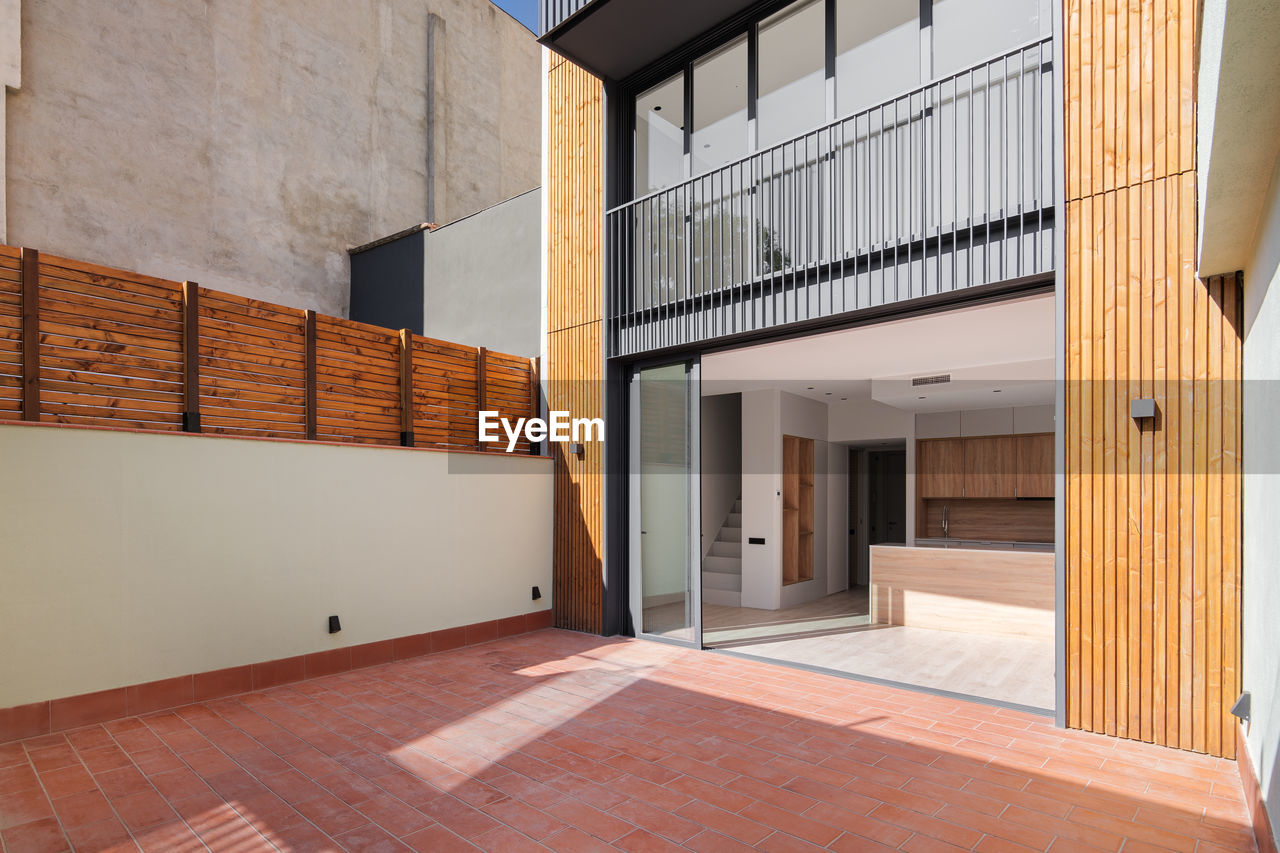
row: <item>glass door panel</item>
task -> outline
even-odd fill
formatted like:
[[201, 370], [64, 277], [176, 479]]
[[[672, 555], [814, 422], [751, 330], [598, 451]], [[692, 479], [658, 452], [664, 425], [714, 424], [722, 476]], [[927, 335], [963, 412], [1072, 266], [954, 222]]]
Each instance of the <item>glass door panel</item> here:
[[634, 370], [630, 390], [630, 598], [633, 623], [636, 633], [697, 645], [701, 642], [701, 598], [699, 561], [694, 557], [699, 545], [693, 532], [700, 530], [697, 467], [698, 406], [697, 365], [689, 361]]

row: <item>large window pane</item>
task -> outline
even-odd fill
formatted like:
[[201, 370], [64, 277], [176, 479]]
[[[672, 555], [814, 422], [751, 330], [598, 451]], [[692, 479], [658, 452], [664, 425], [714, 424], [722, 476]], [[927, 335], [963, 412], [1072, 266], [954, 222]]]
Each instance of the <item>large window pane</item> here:
[[825, 10], [823, 0], [812, 0], [788, 7], [760, 24], [758, 34], [758, 139], [761, 149], [813, 129], [823, 123], [825, 118]]
[[680, 73], [636, 97], [635, 180], [635, 193], [641, 195], [679, 183], [684, 177], [684, 74]]
[[1036, 39], [1040, 35], [1039, 0], [933, 0], [934, 76], [946, 76]]
[[920, 37], [918, 0], [836, 0], [836, 98], [838, 115], [845, 116], [886, 101], [920, 84]]
[[693, 64], [693, 81], [694, 121], [692, 135], [693, 173], [699, 174], [744, 156], [747, 152], [747, 47], [745, 36]]

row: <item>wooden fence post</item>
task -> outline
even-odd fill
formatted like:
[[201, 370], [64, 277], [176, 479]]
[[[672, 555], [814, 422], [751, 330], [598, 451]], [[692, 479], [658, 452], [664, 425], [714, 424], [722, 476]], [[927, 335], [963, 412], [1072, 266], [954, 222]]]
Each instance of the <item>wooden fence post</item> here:
[[[479, 417], [479, 412], [485, 410], [487, 349], [480, 346], [477, 351], [476, 378], [477, 388], [476, 392], [477, 404], [477, 417]], [[483, 451], [485, 446], [479, 439], [479, 429], [477, 420], [477, 449]]]
[[400, 383], [401, 405], [401, 446], [414, 447], [414, 413], [413, 409], [414, 395], [413, 352], [412, 331], [408, 329], [401, 329], [399, 334], [400, 340]]
[[[540, 357], [532, 357], [530, 361], [529, 387], [530, 395], [530, 418], [540, 417]], [[530, 442], [529, 451], [530, 455], [537, 455], [541, 449], [538, 443]]]
[[314, 310], [308, 309], [304, 311], [305, 389], [305, 430], [307, 440], [315, 440], [317, 436], [317, 379], [316, 356], [317, 316]]
[[183, 431], [197, 433], [201, 431], [199, 364], [199, 285], [192, 281], [184, 281], [182, 286], [183, 306], [183, 338], [184, 394]]
[[24, 247], [21, 251], [22, 305], [22, 370], [23, 382], [22, 405], [22, 420], [40, 421], [39, 378], [39, 357], [40, 335], [39, 308], [39, 251]]

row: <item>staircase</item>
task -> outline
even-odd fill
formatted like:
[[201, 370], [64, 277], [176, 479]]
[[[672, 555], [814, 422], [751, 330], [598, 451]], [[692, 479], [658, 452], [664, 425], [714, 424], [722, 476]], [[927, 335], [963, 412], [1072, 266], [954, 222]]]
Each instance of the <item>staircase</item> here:
[[732, 507], [702, 563], [702, 603], [737, 607], [741, 605], [741, 590], [742, 518], [741, 495]]

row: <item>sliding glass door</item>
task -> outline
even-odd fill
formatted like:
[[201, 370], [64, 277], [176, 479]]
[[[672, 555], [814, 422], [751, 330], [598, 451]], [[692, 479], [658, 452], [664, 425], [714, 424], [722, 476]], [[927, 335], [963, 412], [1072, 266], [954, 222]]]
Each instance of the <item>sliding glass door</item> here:
[[630, 380], [629, 517], [629, 545], [630, 608], [635, 634], [701, 646], [700, 503], [698, 469], [699, 404], [698, 369], [696, 359], [633, 369]]

